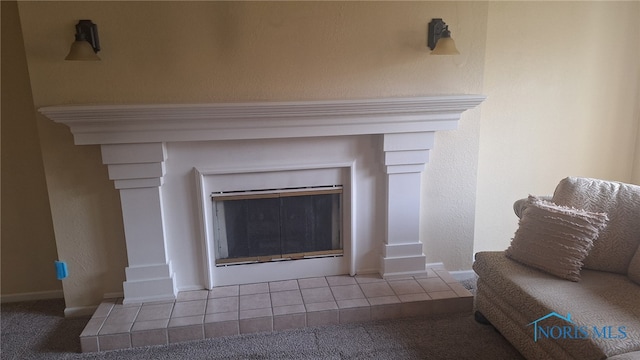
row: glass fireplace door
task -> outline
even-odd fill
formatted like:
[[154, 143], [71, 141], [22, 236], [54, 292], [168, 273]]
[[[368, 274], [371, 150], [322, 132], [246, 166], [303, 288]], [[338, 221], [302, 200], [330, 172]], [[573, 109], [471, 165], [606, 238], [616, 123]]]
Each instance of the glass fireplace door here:
[[312, 189], [286, 189], [274, 191], [238, 192], [212, 195], [214, 210], [214, 236], [216, 243], [216, 265], [225, 266], [236, 264], [272, 261], [292, 260], [320, 256], [342, 256], [341, 223], [342, 216], [341, 207], [342, 187], [332, 186]]

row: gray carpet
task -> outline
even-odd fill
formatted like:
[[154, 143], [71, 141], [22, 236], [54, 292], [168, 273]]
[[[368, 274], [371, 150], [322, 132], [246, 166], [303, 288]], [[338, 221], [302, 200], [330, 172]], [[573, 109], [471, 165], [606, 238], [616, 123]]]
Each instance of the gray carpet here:
[[64, 304], [61, 299], [32, 302], [1, 304], [1, 351], [0, 356], [3, 360], [14, 359], [206, 359], [522, 359], [518, 352], [498, 333], [490, 326], [477, 324], [470, 314], [461, 314], [321, 327], [267, 334], [256, 334], [198, 341], [187, 343], [122, 350], [100, 353], [80, 354], [79, 337], [89, 318], [64, 319], [63, 314]]

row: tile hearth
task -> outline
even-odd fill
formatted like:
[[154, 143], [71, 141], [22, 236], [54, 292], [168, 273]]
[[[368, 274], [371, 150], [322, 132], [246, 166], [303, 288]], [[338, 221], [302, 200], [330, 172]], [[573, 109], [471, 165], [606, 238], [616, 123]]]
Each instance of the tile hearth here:
[[122, 305], [122, 299], [107, 299], [97, 309], [80, 336], [82, 352], [94, 352], [152, 345], [157, 345], [259, 332], [269, 332], [307, 327], [457, 312], [472, 312], [473, 296], [442, 267], [429, 268], [425, 275], [382, 279], [377, 275], [334, 276], [217, 287], [211, 290], [199, 290], [179, 293], [176, 301]]

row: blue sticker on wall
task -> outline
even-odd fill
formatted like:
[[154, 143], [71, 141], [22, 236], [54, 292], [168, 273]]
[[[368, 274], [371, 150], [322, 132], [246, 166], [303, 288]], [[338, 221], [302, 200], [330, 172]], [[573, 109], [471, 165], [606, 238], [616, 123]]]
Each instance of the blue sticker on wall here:
[[58, 280], [60, 280], [65, 279], [68, 275], [67, 265], [64, 261], [55, 261], [56, 272], [56, 276]]

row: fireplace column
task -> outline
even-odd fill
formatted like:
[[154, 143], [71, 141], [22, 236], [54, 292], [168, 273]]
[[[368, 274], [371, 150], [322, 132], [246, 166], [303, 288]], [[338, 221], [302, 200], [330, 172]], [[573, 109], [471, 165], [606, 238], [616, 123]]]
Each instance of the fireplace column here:
[[166, 149], [164, 143], [139, 143], [133, 144], [101, 145], [103, 163], [108, 166], [109, 178], [114, 181], [115, 186], [120, 192], [128, 260], [128, 266], [125, 270], [126, 280], [123, 285], [125, 303], [174, 299], [177, 293], [174, 275], [167, 257], [162, 205], [161, 187], [165, 171]]
[[386, 216], [387, 224], [385, 244], [382, 254], [380, 273], [383, 277], [424, 273], [426, 265], [426, 258], [423, 252], [423, 245], [419, 239], [420, 211], [421, 175], [429, 156], [429, 149], [433, 147], [434, 139], [434, 132], [419, 132], [415, 133], [407, 133], [385, 134], [383, 144], [385, 170], [387, 174], [387, 201]]

